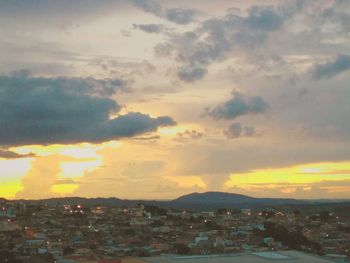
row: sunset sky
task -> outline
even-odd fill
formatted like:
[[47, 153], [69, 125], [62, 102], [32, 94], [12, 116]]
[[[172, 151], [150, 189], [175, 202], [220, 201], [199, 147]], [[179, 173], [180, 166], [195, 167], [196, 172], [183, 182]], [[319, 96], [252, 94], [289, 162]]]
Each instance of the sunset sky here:
[[68, 196], [158, 199], [169, 199], [192, 192], [223, 191], [261, 197], [315, 198], [350, 198], [350, 1], [346, 0], [185, 0], [97, 0], [0, 0], [0, 197], [33, 199]]

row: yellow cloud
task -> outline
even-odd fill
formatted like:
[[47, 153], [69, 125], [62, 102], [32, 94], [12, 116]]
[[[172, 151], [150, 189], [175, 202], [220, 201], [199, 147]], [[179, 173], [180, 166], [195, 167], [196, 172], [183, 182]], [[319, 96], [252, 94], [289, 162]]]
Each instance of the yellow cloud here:
[[[105, 144], [100, 144], [80, 143], [81, 144], [67, 145], [57, 144], [45, 146], [41, 145], [31, 145], [27, 146], [15, 147], [10, 148], [10, 150], [20, 154], [34, 153], [40, 156], [45, 156], [49, 155], [58, 154], [67, 156], [75, 158], [95, 158], [99, 155], [95, 152], [105, 146]], [[115, 142], [111, 142], [111, 144], [115, 144]]]
[[253, 185], [264, 184], [264, 188], [268, 184], [272, 185], [277, 184], [310, 184], [325, 181], [340, 181], [350, 179], [350, 162], [327, 162], [323, 163], [315, 163], [291, 166], [282, 168], [260, 169], [238, 174], [231, 174], [229, 180], [224, 184], [225, 189], [236, 187], [249, 187], [249, 185]]
[[64, 195], [72, 193], [79, 187], [78, 184], [57, 184], [52, 186], [51, 191], [54, 193]]
[[289, 188], [284, 188], [280, 191], [283, 193], [287, 193], [288, 194], [293, 193], [297, 191], [297, 188], [293, 187], [287, 187]]
[[88, 161], [84, 160], [71, 162], [63, 162], [60, 164], [61, 172], [59, 175], [61, 177], [79, 177], [83, 176], [85, 172], [95, 169], [101, 165], [102, 165], [102, 159], [98, 158], [100, 159], [93, 159]]
[[13, 182], [9, 182], [1, 183], [0, 186], [0, 197], [10, 199], [15, 197], [16, 193], [22, 189], [22, 187], [21, 182], [17, 181], [11, 181]]
[[[18, 172], [17, 178], [11, 179], [15, 184], [20, 186], [16, 190], [12, 188], [12, 196], [16, 195], [17, 197], [26, 198], [46, 198], [58, 194], [62, 195], [71, 193], [79, 187], [75, 183], [57, 184], [58, 181], [63, 178], [81, 178], [85, 173], [95, 169], [102, 165], [103, 162], [99, 150], [109, 147], [117, 147], [120, 143], [113, 142], [96, 145], [86, 143], [74, 145], [55, 145], [43, 146], [37, 145], [18, 147], [11, 149], [16, 152], [21, 153], [33, 152], [38, 155], [25, 171]], [[11, 178], [7, 173], [5, 178]]]
[[5, 159], [0, 159], [0, 172], [1, 170], [0, 179], [0, 197], [9, 198], [13, 198], [17, 192], [21, 190], [22, 188], [20, 180], [30, 169], [33, 158], [24, 158], [22, 159], [13, 159], [9, 160]]
[[207, 187], [206, 183], [203, 181], [201, 177], [197, 176], [177, 176], [179, 177], [173, 176], [169, 176], [166, 178], [180, 186], [178, 187], [185, 188], [197, 187], [199, 188], [206, 189]]

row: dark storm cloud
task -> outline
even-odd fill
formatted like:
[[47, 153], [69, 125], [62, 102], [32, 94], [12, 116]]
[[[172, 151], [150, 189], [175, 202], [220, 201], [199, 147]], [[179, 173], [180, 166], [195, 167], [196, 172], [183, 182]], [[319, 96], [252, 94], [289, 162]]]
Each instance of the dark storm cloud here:
[[233, 123], [225, 130], [224, 131], [224, 135], [229, 139], [233, 139], [241, 137], [250, 137], [255, 135], [256, 133], [255, 128], [251, 126], [243, 126], [239, 123]]
[[19, 154], [15, 152], [3, 149], [0, 149], [0, 160], [1, 158], [6, 159], [12, 159], [27, 158], [34, 157], [37, 156], [33, 153], [23, 154]]
[[162, 6], [157, 2], [152, 0], [134, 0], [135, 5], [139, 8], [146, 12], [150, 13], [154, 15], [165, 19], [174, 23], [179, 24], [185, 25], [190, 23], [193, 22], [195, 17], [198, 12], [197, 11], [193, 9], [177, 8], [172, 8], [163, 10]]
[[329, 78], [337, 75], [345, 71], [346, 71], [350, 70], [350, 56], [345, 54], [340, 54], [334, 59], [327, 62], [323, 64], [316, 65], [312, 72], [312, 75], [313, 79]]
[[232, 98], [221, 105], [215, 107], [215, 108], [207, 110], [206, 114], [216, 119], [224, 119], [231, 120], [243, 115], [256, 114], [263, 113], [267, 111], [270, 106], [265, 102], [263, 98], [259, 96], [246, 96], [243, 94], [234, 91]]
[[132, 112], [112, 118], [110, 116], [118, 113], [121, 107], [118, 103], [109, 97], [119, 89], [123, 87], [123, 81], [118, 79], [98, 80], [90, 78], [46, 78], [32, 77], [26, 74], [21, 73], [8, 76], [0, 76], [0, 145], [17, 145], [40, 144], [67, 143], [90, 142], [99, 142], [111, 140], [123, 137], [130, 137], [155, 130], [161, 126], [172, 125], [176, 123], [168, 116], [153, 118], [148, 115], [136, 112]]
[[150, 33], [160, 33], [162, 31], [163, 27], [162, 25], [158, 24], [134, 24], [133, 27], [134, 29], [138, 29], [145, 32]]

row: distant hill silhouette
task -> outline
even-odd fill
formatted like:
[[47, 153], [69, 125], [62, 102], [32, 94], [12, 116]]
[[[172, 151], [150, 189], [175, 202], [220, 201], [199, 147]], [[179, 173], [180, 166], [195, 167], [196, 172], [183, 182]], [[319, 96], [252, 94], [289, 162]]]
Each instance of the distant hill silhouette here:
[[220, 192], [207, 192], [203, 193], [193, 193], [186, 195], [180, 197], [172, 201], [177, 202], [202, 203], [224, 203], [222, 204], [231, 203], [254, 202], [258, 200], [258, 198], [254, 198], [249, 196], [239, 194]]
[[257, 198], [239, 194], [232, 193], [218, 192], [207, 192], [203, 193], [193, 193], [186, 195], [180, 197], [172, 201], [176, 203], [188, 204], [195, 205], [193, 204], [214, 206], [216, 207], [219, 206], [255, 206], [266, 205], [297, 204], [306, 203], [302, 200], [293, 199], [265, 198]]
[[308, 205], [334, 203], [341, 203], [346, 200], [302, 200], [294, 199], [272, 198], [258, 198], [234, 193], [216, 192], [205, 192], [203, 193], [193, 193], [181, 196], [173, 200], [166, 201], [154, 200], [126, 200], [113, 197], [111, 198], [90, 198], [74, 197], [54, 198], [39, 200], [17, 200], [20, 201], [38, 204], [46, 204], [50, 206], [55, 206], [61, 204], [82, 204], [86, 206], [100, 205], [104, 206], [108, 206], [123, 207], [121, 206], [132, 207], [141, 203], [147, 205], [153, 205], [166, 208], [197, 210], [215, 210], [219, 208], [252, 208], [267, 207], [291, 205]]

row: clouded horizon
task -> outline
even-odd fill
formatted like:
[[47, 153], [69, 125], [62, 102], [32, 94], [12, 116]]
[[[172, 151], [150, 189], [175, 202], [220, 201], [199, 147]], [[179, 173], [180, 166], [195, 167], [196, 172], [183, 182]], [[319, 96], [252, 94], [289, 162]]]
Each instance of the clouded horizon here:
[[150, 0], [101, 0], [53, 1], [39, 0], [27, 1], [0, 1], [0, 49], [2, 56], [0, 64], [0, 197], [33, 199], [69, 196], [168, 199], [192, 192], [223, 191], [261, 197], [307, 198], [350, 198], [350, 88], [350, 2], [345, 0], [272, 0], [264, 1], [194, 0], [190, 1]]

